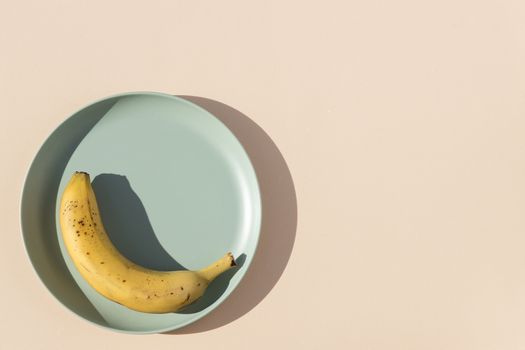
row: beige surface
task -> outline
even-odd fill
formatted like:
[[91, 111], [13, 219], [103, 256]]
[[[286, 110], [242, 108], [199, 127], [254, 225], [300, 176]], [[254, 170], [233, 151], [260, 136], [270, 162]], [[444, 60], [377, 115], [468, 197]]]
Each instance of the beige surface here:
[[[525, 349], [525, 6], [523, 1], [324, 1], [320, 2], [166, 1], [45, 1], [0, 1], [0, 148], [2, 171], [0, 211], [3, 225], [0, 313], [2, 349], [110, 348], [229, 349], [331, 349]], [[183, 335], [129, 336], [95, 328], [69, 312], [53, 299], [34, 274], [24, 252], [19, 227], [19, 196], [26, 168], [45, 137], [71, 112], [95, 99], [120, 91], [149, 90], [200, 96], [217, 100], [236, 108], [261, 126], [279, 147], [293, 175], [298, 203], [298, 225], [294, 249], [283, 275], [263, 301], [232, 323], [203, 332], [207, 319]], [[244, 300], [231, 300], [225, 316]]]

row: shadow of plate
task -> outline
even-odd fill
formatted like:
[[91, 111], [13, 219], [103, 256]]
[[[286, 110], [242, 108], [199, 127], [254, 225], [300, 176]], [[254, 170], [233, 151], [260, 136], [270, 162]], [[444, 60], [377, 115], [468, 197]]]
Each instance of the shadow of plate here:
[[295, 189], [291, 174], [284, 158], [276, 145], [264, 130], [244, 114], [229, 106], [217, 101], [197, 96], [179, 96], [196, 104], [208, 111], [224, 123], [233, 133], [243, 146], [249, 156], [256, 173], [261, 193], [262, 209], [263, 213], [258, 247], [248, 272], [235, 290], [219, 307], [202, 319], [181, 329], [166, 334], [187, 334], [203, 332], [223, 326], [243, 316], [259, 304], [271, 291], [276, 285], [288, 264], [294, 245], [296, 234], [298, 213]]

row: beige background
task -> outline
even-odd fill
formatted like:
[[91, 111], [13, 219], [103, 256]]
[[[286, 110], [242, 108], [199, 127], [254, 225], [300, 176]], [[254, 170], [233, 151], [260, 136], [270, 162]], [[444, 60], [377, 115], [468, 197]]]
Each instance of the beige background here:
[[[109, 348], [274, 349], [525, 349], [525, 9], [523, 1], [264, 1], [5, 1], [0, 1], [0, 147], [2, 178], [0, 182], [2, 231], [0, 320], [2, 349]], [[213, 328], [245, 301], [246, 293], [182, 334], [141, 336], [117, 334], [92, 326], [62, 307], [39, 282], [24, 252], [19, 226], [19, 199], [25, 171], [44, 138], [70, 113], [95, 99], [120, 91], [150, 90], [211, 98], [237, 109], [259, 125], [275, 143], [289, 166], [297, 192], [298, 218], [295, 245], [284, 273], [262, 301], [232, 322]]]

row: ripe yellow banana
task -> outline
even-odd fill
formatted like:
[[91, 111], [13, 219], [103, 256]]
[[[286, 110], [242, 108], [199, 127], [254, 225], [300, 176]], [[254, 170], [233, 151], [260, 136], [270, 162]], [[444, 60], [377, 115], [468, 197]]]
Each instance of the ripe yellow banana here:
[[102, 295], [133, 310], [150, 313], [161, 313], [174, 312], [182, 307], [190, 304], [202, 295], [211, 281], [225, 271], [236, 265], [232, 254], [228, 253], [220, 259], [207, 267], [197, 271], [171, 271], [167, 272], [151, 270], [138, 265], [124, 257], [112, 243], [104, 229], [94, 192], [92, 188], [89, 175], [83, 172], [76, 172], [66, 187], [62, 196], [60, 211], [60, 224], [64, 243], [76, 267], [87, 282]]

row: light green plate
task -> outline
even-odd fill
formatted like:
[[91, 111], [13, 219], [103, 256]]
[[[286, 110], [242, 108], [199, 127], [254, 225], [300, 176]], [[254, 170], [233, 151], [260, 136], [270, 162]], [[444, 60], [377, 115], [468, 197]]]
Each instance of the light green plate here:
[[[260, 195], [255, 172], [244, 149], [228, 128], [211, 114], [187, 100], [159, 93], [129, 93], [100, 100], [84, 108], [70, 117], [51, 134], [37, 154], [29, 170], [22, 195], [21, 220], [24, 239], [31, 262], [41, 279], [54, 296], [68, 308], [83, 318], [101, 326], [130, 333], [154, 333], [177, 329], [197, 320], [216, 308], [238, 285], [253, 258], [258, 241], [261, 217]], [[60, 196], [73, 171], [85, 171], [90, 174], [106, 228], [115, 245], [130, 259], [144, 266], [161, 270], [202, 268], [231, 250], [240, 266], [225, 273], [212, 283], [201, 299], [177, 313], [149, 314], [132, 311], [101, 296], [85, 282], [76, 269], [63, 245], [57, 215]]]

